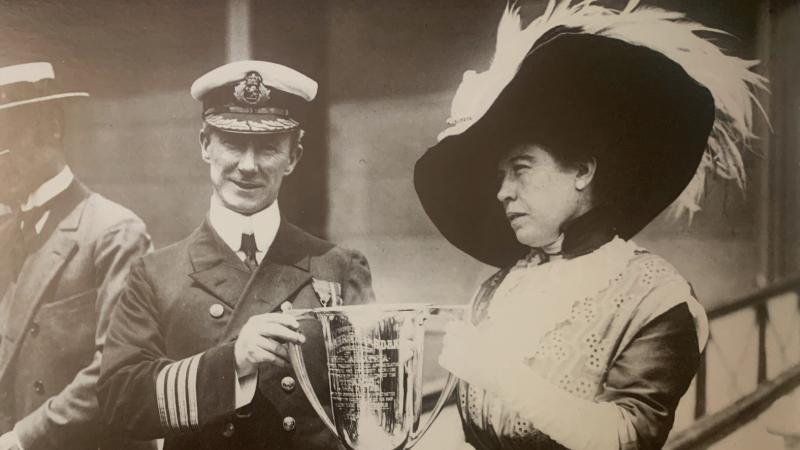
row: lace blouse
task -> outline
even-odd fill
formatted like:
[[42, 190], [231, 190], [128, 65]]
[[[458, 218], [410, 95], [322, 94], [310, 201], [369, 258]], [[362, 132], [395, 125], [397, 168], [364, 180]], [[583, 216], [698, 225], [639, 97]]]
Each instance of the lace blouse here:
[[572, 259], [555, 259], [544, 264], [539, 256], [497, 273], [482, 285], [473, 304], [471, 325], [452, 325], [446, 334], [441, 363], [460, 378], [458, 403], [468, 441], [478, 449], [526, 449], [571, 448], [575, 449], [660, 448], [671, 428], [678, 401], [685, 392], [695, 372], [708, 335], [707, 321], [701, 306], [695, 300], [688, 284], [668, 262], [630, 242], [614, 239], [591, 253]]

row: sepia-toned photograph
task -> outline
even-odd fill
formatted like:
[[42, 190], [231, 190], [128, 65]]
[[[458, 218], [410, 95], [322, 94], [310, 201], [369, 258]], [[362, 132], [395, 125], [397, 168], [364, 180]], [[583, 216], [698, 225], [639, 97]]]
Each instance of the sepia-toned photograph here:
[[0, 0], [0, 450], [696, 450], [800, 450], [800, 0], [137, 0]]

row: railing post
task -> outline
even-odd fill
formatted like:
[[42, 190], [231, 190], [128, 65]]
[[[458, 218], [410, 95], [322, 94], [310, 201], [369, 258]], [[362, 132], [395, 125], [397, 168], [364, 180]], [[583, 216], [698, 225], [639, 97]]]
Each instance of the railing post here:
[[694, 418], [698, 419], [706, 414], [706, 388], [707, 374], [706, 351], [701, 356], [696, 376], [695, 395]]
[[766, 303], [761, 303], [755, 307], [757, 327], [758, 325], [758, 358], [757, 381], [760, 384], [767, 380], [767, 365], [766, 342], [766, 329], [769, 318], [768, 311]]

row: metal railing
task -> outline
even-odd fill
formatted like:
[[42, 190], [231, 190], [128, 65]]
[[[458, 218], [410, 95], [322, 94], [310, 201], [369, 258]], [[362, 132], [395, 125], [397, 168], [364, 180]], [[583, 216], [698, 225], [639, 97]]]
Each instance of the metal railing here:
[[[757, 330], [757, 368], [756, 375], [758, 386], [754, 391], [744, 396], [717, 412], [707, 415], [707, 357], [704, 353], [695, 381], [695, 404], [694, 413], [696, 421], [687, 428], [672, 435], [664, 447], [671, 450], [680, 450], [704, 448], [724, 438], [746, 423], [750, 422], [772, 405], [775, 400], [787, 394], [800, 385], [800, 363], [793, 365], [772, 380], [768, 380], [767, 353], [767, 332], [770, 322], [768, 305], [770, 301], [794, 292], [800, 298], [800, 276], [794, 276], [775, 283], [767, 287], [717, 307], [708, 311], [708, 317], [711, 322], [738, 312], [749, 310], [754, 311]], [[800, 301], [798, 301], [798, 314], [800, 314]]]

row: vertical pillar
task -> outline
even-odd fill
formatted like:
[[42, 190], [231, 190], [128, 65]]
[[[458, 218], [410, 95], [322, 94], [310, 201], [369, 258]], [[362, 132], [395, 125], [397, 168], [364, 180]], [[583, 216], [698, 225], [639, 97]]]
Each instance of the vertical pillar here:
[[251, 0], [228, 0], [227, 6], [226, 29], [226, 57], [228, 62], [232, 61], [248, 59], [252, 59], [251, 7]]
[[800, 264], [800, 243], [798, 239], [798, 229], [800, 229], [800, 189], [797, 182], [797, 177], [800, 170], [800, 131], [798, 131], [800, 92], [800, 85], [796, 82], [800, 76], [800, 61], [795, 56], [800, 48], [798, 44], [800, 37], [800, 5], [791, 0], [771, 0], [769, 6], [771, 23], [770, 36], [772, 43], [769, 67], [772, 96], [770, 114], [774, 131], [770, 147], [770, 157], [775, 159], [770, 165], [774, 170], [770, 175], [771, 187], [775, 193], [774, 208], [771, 212], [775, 224], [770, 230], [775, 236], [773, 254], [774, 273], [779, 277], [785, 277], [797, 273], [797, 269]]
[[315, 0], [294, 0], [289, 2], [251, 1], [251, 14], [252, 58], [286, 65], [316, 80], [320, 86], [317, 96], [311, 103], [300, 102], [290, 110], [290, 114], [299, 121], [306, 132], [303, 139], [304, 153], [294, 172], [284, 180], [279, 198], [281, 212], [286, 219], [315, 235], [322, 237], [327, 237], [328, 186], [329, 160], [328, 124], [329, 92], [330, 88], [327, 65], [328, 45], [330, 29], [328, 10], [334, 2]]
[[[759, 265], [756, 283], [759, 288], [764, 288], [775, 280], [779, 247], [777, 243], [779, 231], [777, 227], [775, 210], [779, 207], [776, 201], [776, 193], [774, 187], [774, 181], [777, 159], [773, 154], [772, 147], [771, 131], [767, 125], [757, 119], [755, 132], [761, 139], [754, 145], [758, 145], [758, 151], [764, 155], [763, 164], [759, 165], [760, 171], [757, 176], [759, 183], [752, 195], [757, 195], [759, 199], [757, 203], [757, 229], [759, 256]], [[761, 62], [761, 73], [770, 79], [772, 33], [773, 29], [770, 2], [765, 2], [759, 7], [756, 35], [756, 45], [758, 58]], [[759, 92], [758, 99], [765, 111], [771, 111], [771, 101], [770, 96]]]

